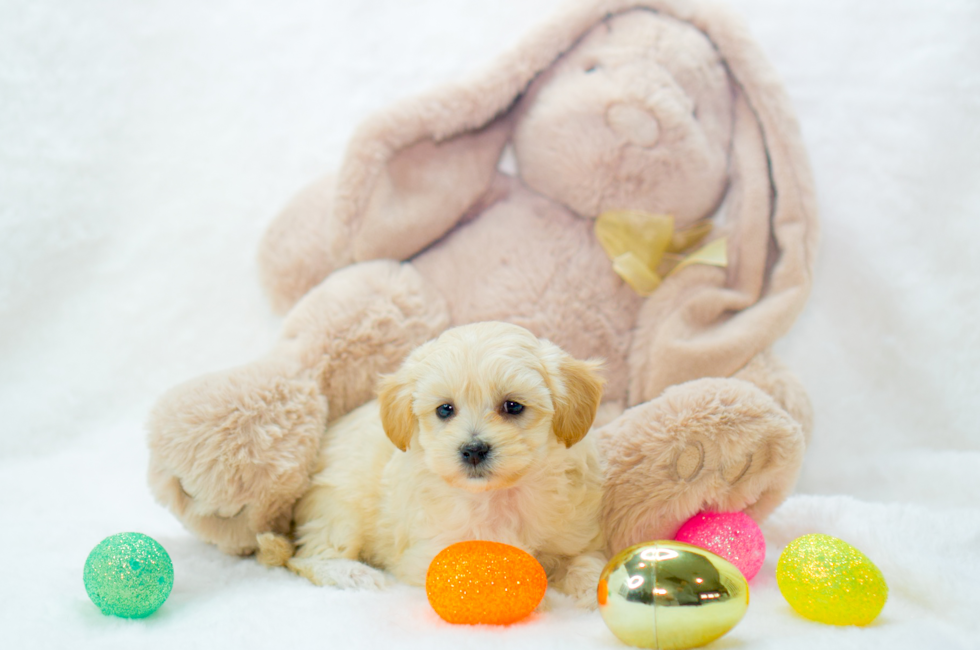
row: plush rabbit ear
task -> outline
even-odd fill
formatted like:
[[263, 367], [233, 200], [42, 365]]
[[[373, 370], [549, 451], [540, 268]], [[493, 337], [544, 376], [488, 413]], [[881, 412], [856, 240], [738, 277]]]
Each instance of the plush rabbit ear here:
[[634, 404], [656, 397], [667, 386], [700, 376], [729, 376], [786, 332], [801, 310], [809, 293], [818, 233], [814, 189], [798, 126], [776, 73], [739, 22], [719, 6], [683, 0], [588, 0], [570, 5], [482, 73], [462, 84], [446, 87], [397, 106], [368, 120], [354, 136], [338, 174], [333, 209], [341, 225], [350, 232], [354, 261], [378, 258], [408, 259], [447, 233], [491, 186], [499, 156], [512, 130], [514, 105], [531, 84], [597, 24], [633, 9], [646, 9], [669, 20], [681, 20], [703, 33], [722, 59], [736, 93], [724, 207], [729, 261], [727, 270], [691, 265], [668, 280], [647, 300], [634, 331], [629, 399]]
[[518, 46], [466, 83], [448, 86], [394, 106], [364, 122], [352, 138], [337, 177], [333, 213], [351, 233], [354, 261], [382, 258], [406, 260], [448, 232], [489, 188], [496, 175], [497, 164], [512, 129], [511, 109], [533, 79], [606, 15], [603, 2], [590, 6], [572, 8], [533, 33]]
[[691, 12], [688, 20], [708, 37], [725, 62], [736, 90], [729, 186], [724, 205], [725, 224], [720, 233], [727, 235], [728, 266], [726, 270], [693, 265], [665, 281], [644, 305], [634, 333], [629, 390], [629, 404], [636, 404], [655, 398], [669, 386], [700, 377], [732, 375], [788, 331], [805, 304], [810, 289], [819, 235], [819, 227], [812, 175], [797, 122], [787, 96], [774, 70], [739, 20], [719, 6]]

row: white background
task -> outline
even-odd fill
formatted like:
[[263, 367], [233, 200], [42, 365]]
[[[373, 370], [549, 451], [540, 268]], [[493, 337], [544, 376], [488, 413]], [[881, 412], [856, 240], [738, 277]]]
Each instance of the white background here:
[[[565, 606], [508, 629], [453, 628], [436, 619], [420, 590], [400, 587], [378, 594], [316, 589], [295, 576], [222, 555], [191, 536], [148, 495], [143, 420], [156, 395], [177, 382], [256, 357], [272, 343], [279, 325], [258, 288], [254, 251], [266, 223], [300, 186], [336, 166], [353, 129], [368, 113], [439, 83], [457, 80], [491, 60], [563, 4], [555, 0], [298, 1], [0, 0], [0, 505], [0, 631], [15, 647], [211, 647], [286, 644], [308, 647], [536, 647], [621, 647], [595, 615]], [[733, 3], [782, 76], [799, 116], [818, 186], [823, 235], [813, 294], [802, 318], [776, 349], [805, 382], [815, 405], [817, 424], [798, 493], [766, 525], [770, 557], [753, 586], [753, 603], [743, 624], [713, 647], [976, 647], [978, 628], [969, 595], [980, 568], [980, 305], [980, 2], [885, 2], [740, 0]], [[820, 531], [849, 540], [880, 564], [892, 593], [879, 622], [866, 629], [838, 629], [800, 620], [781, 599], [771, 574], [779, 551], [793, 536]], [[89, 550], [106, 535], [127, 530], [143, 531], [165, 544], [175, 561], [177, 583], [168, 603], [150, 619], [130, 622], [101, 616], [84, 594], [80, 571]]]

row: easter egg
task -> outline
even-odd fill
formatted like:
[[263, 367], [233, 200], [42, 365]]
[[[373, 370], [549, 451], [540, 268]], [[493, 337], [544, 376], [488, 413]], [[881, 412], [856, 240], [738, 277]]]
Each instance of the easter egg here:
[[736, 566], [747, 580], [751, 580], [758, 572], [764, 562], [766, 546], [764, 537], [759, 527], [749, 516], [742, 512], [702, 512], [689, 519], [679, 530], [674, 540], [691, 544], [708, 550], [727, 560]]
[[529, 615], [543, 599], [547, 586], [547, 577], [543, 568], [534, 557], [522, 550], [506, 544], [487, 541], [468, 541], [451, 545], [439, 553], [430, 564], [426, 578], [426, 591], [430, 604], [439, 616], [450, 623], [461, 624], [486, 624], [505, 625], [513, 623]]
[[846, 542], [828, 535], [810, 534], [793, 540], [783, 551], [777, 563], [776, 576], [779, 589], [794, 610], [810, 620], [835, 625], [867, 625], [877, 617], [887, 600], [888, 588], [882, 573], [874, 563], [860, 551]]
[[612, 558], [602, 572], [598, 588], [599, 609], [605, 623], [620, 640], [630, 645], [661, 650], [680, 650], [705, 645], [730, 631], [743, 617], [748, 607], [749, 591], [747, 581], [735, 566], [707, 550], [676, 541], [658, 541], [633, 546], [622, 551]]
[[174, 573], [171, 560], [165, 549], [155, 540], [143, 534], [130, 532], [113, 535], [102, 540], [90, 553], [84, 565], [83, 580], [87, 593], [93, 602], [104, 614], [128, 618], [142, 618], [150, 615], [162, 605], [172, 590]]

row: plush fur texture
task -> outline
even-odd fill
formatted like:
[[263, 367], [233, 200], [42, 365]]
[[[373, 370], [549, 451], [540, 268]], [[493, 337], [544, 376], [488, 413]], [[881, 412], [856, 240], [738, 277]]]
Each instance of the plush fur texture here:
[[[441, 331], [448, 321], [443, 301], [426, 291], [412, 268], [381, 260], [338, 272], [304, 299], [287, 317], [278, 346], [264, 359], [228, 372], [213, 374], [179, 385], [160, 398], [149, 418], [151, 457], [148, 480], [158, 500], [175, 512], [192, 531], [230, 554], [249, 554], [257, 549], [256, 532], [288, 532], [294, 503], [308, 486], [322, 434], [328, 422], [373, 398], [377, 374], [393, 370], [410, 349]], [[323, 331], [333, 331], [337, 337], [323, 337]]]
[[[681, 525], [697, 510], [738, 511], [747, 509], [748, 514], [763, 518], [788, 495], [787, 486], [794, 485], [799, 466], [793, 461], [803, 453], [804, 437], [800, 426], [765, 393], [742, 380], [704, 378], [669, 388], [650, 408], [635, 407], [602, 430], [604, 456], [609, 464], [609, 476], [603, 507], [603, 520], [612, 523], [606, 530], [611, 548], [620, 549], [649, 539], [672, 539]], [[651, 517], [649, 502], [658, 504], [658, 511]]]
[[[479, 75], [395, 106], [367, 120], [355, 133], [339, 171], [306, 189], [271, 227], [260, 252], [265, 285], [280, 308], [293, 304], [282, 343], [265, 359], [244, 369], [211, 378], [207, 392], [189, 385], [162, 400], [150, 423], [154, 491], [193, 529], [226, 549], [255, 550], [248, 534], [282, 530], [288, 507], [305, 490], [316, 449], [308, 439], [288, 461], [275, 461], [283, 489], [267, 493], [239, 485], [238, 439], [303, 439], [371, 398], [377, 372], [391, 372], [413, 347], [451, 326], [497, 319], [522, 326], [579, 358], [603, 358], [608, 372], [600, 447], [611, 459], [603, 524], [612, 550], [637, 537], [671, 531], [679, 521], [706, 507], [737, 507], [761, 518], [790, 491], [801, 463], [810, 414], [803, 388], [768, 358], [770, 345], [792, 325], [808, 296], [818, 228], [811, 177], [795, 120], [775, 74], [737, 20], [718, 8], [681, 0], [596, 0], [571, 6]], [[717, 235], [728, 236], [728, 268], [691, 266], [666, 280], [650, 297], [640, 298], [614, 273], [592, 229], [600, 211], [623, 208], [672, 212], [681, 227], [714, 217]], [[260, 408], [237, 429], [228, 409], [249, 408], [261, 387], [277, 380], [283, 391], [269, 403], [304, 416], [284, 423]], [[246, 503], [245, 511], [206, 530], [195, 517], [221, 517]], [[183, 508], [173, 494], [183, 484], [196, 504]], [[200, 462], [187, 462], [199, 448], [209, 452]], [[251, 461], [263, 465], [268, 457], [257, 451]]]
[[[585, 605], [595, 607], [595, 584], [604, 565], [599, 518], [603, 474], [595, 447], [586, 437], [601, 399], [602, 382], [593, 363], [575, 360], [547, 341], [540, 341], [524, 328], [502, 323], [482, 323], [451, 329], [413, 352], [399, 371], [384, 380], [378, 398], [337, 421], [326, 431], [311, 489], [300, 499], [295, 511], [297, 554], [286, 561], [291, 549], [282, 537], [263, 535], [259, 560], [271, 565], [282, 563], [315, 583], [347, 587], [380, 586], [385, 576], [370, 567], [385, 569], [402, 581], [421, 586], [433, 557], [451, 543], [474, 539], [498, 541], [522, 548], [542, 561], [554, 586]], [[476, 443], [485, 445], [486, 458], [479, 461], [461, 453]], [[438, 410], [444, 405], [452, 414], [442, 418]]]

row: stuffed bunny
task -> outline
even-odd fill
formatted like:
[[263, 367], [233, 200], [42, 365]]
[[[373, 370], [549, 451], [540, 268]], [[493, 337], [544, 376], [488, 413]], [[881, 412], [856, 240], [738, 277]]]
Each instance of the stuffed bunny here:
[[[738, 22], [722, 11], [692, 2], [661, 0], [595, 0], [569, 8], [480, 75], [396, 106], [366, 121], [353, 137], [340, 170], [303, 191], [270, 226], [259, 254], [265, 285], [277, 309], [288, 310], [281, 338], [265, 358], [174, 387], [158, 401], [149, 419], [150, 483], [156, 496], [196, 534], [231, 554], [255, 552], [257, 533], [289, 531], [293, 505], [307, 487], [326, 424], [372, 398], [379, 374], [393, 371], [413, 348], [451, 326], [486, 320], [509, 321], [551, 340], [577, 358], [604, 358], [608, 383], [594, 431], [608, 467], [601, 522], [610, 553], [642, 540], [671, 538], [685, 520], [702, 509], [743, 510], [760, 521], [788, 495], [798, 475], [810, 427], [810, 406], [801, 386], [768, 351], [799, 315], [809, 290], [818, 229], [810, 172], [788, 101], [772, 70]], [[711, 219], [727, 243], [727, 268], [691, 264], [666, 279], [649, 297], [640, 296], [615, 272], [595, 233], [595, 219], [606, 210], [672, 214], [679, 229]]]

